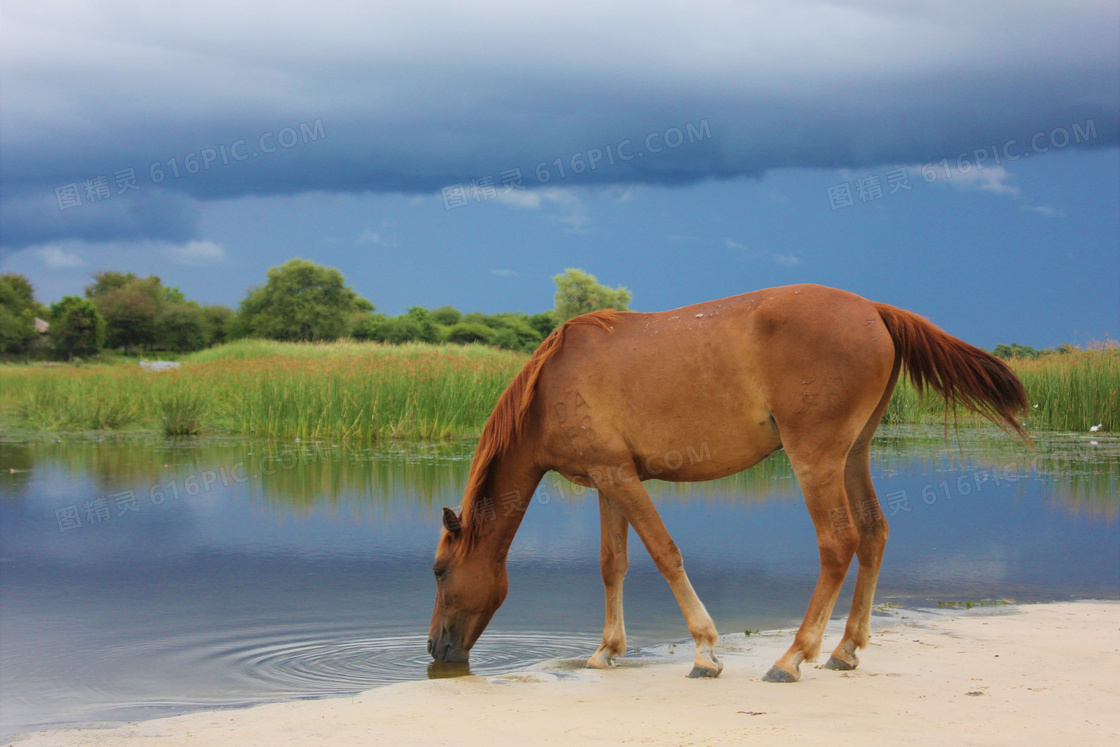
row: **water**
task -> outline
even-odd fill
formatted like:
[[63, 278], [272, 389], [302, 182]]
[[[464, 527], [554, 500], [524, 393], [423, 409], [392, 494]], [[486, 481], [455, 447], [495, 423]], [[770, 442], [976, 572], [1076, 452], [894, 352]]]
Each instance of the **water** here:
[[[324, 444], [274, 444], [238, 440], [158, 441], [119, 438], [0, 444], [0, 734], [69, 723], [133, 720], [208, 708], [351, 693], [389, 682], [464, 673], [461, 668], [432, 668], [424, 646], [435, 591], [430, 569], [442, 506], [458, 504], [465, 486], [472, 443], [359, 450]], [[977, 599], [1120, 598], [1120, 438], [1050, 434], [1031, 453], [997, 431], [961, 431], [961, 447], [947, 446], [940, 428], [882, 428], [874, 453], [874, 480], [892, 531], [876, 601], [909, 605]], [[813, 530], [787, 462], [781, 453], [747, 473], [711, 483], [684, 485], [646, 483], [683, 554], [692, 582], [723, 632], [797, 625], [816, 579], [818, 563]], [[598, 567], [598, 512], [595, 498], [550, 474], [527, 514], [509, 557], [510, 594], [472, 653], [471, 673], [499, 673], [553, 657], [587, 657], [601, 636], [603, 597]], [[636, 538], [626, 585], [626, 621], [631, 647], [687, 638], [682, 614]], [[854, 571], [836, 612], [846, 612]]]

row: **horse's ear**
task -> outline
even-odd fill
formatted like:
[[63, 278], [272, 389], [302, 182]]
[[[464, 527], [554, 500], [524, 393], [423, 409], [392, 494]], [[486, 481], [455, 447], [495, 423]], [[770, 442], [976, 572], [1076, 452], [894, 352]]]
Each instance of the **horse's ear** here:
[[454, 536], [458, 536], [462, 529], [460, 519], [451, 508], [443, 507], [443, 523], [448, 532]]

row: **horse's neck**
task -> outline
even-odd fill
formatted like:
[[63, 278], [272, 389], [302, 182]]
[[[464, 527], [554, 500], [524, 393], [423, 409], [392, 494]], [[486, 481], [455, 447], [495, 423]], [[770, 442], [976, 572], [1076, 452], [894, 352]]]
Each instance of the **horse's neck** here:
[[504, 454], [496, 458], [490, 468], [489, 476], [483, 487], [483, 491], [476, 509], [480, 512], [481, 527], [480, 536], [504, 558], [518, 529], [535, 491], [545, 472], [530, 459], [529, 450], [521, 445], [514, 445]]

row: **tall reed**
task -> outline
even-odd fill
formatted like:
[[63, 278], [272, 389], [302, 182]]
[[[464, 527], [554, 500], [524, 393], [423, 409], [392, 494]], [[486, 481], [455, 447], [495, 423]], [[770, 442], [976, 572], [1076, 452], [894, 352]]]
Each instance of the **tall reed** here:
[[[141, 428], [174, 435], [206, 431], [277, 438], [297, 438], [366, 443], [388, 438], [437, 439], [478, 434], [502, 391], [527, 359], [526, 355], [479, 345], [460, 346], [417, 344], [396, 346], [365, 343], [296, 344], [265, 341], [241, 341], [184, 357], [179, 370], [152, 373], [131, 365], [36, 366], [0, 364], [0, 423], [20, 423], [32, 429], [60, 431]], [[1113, 345], [1010, 363], [1024, 383], [1030, 402], [1027, 424], [1030, 429], [1080, 431], [1099, 425], [1101, 431], [1120, 431], [1120, 350]], [[907, 382], [900, 381], [886, 414], [886, 423], [942, 423], [945, 417], [944, 403], [934, 396], [921, 400]], [[974, 419], [961, 412], [962, 424]]]
[[0, 366], [0, 407], [29, 427], [45, 430], [91, 430], [142, 427], [173, 435], [195, 434], [204, 430], [256, 436], [370, 442], [385, 438], [435, 439], [478, 434], [499, 396], [528, 356], [483, 346], [381, 345], [370, 343], [295, 344], [258, 341], [243, 341], [186, 357], [178, 370], [154, 372], [127, 365], [90, 365], [78, 367]]

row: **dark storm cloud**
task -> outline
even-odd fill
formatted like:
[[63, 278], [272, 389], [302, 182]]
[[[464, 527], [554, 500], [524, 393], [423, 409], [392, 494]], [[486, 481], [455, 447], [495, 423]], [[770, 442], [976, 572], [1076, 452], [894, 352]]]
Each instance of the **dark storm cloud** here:
[[[1118, 13], [1114, 3], [890, 3], [869, 1], [825, 4], [798, 1], [775, 6], [726, 3], [680, 6], [660, 3], [491, 3], [479, 9], [437, 3], [383, 6], [346, 3], [293, 9], [267, 4], [200, 3], [181, 12], [151, 4], [88, 3], [79, 9], [42, 3], [6, 3], [3, 13], [2, 242], [9, 249], [57, 239], [157, 238], [178, 241], [195, 235], [195, 201], [306, 192], [426, 192], [517, 167], [532, 187], [537, 165], [544, 163], [557, 187], [556, 158], [568, 166], [561, 186], [591, 183], [683, 184], [704, 179], [757, 175], [775, 167], [856, 168], [879, 164], [936, 161], [1016, 141], [1020, 150], [1036, 133], [1078, 127], [1088, 134], [1076, 147], [1114, 147], [1118, 138]], [[673, 127], [686, 135], [690, 124], [699, 136], [672, 149], [662, 145]], [[572, 175], [572, 155], [586, 163], [595, 151], [603, 154], [594, 168]], [[64, 208], [58, 188], [73, 185], [83, 203]], [[644, 156], [622, 161], [617, 152], [624, 140]], [[133, 170], [137, 189], [122, 188], [115, 176]], [[87, 182], [105, 175], [110, 195]], [[650, 133], [661, 152], [645, 152]]]

